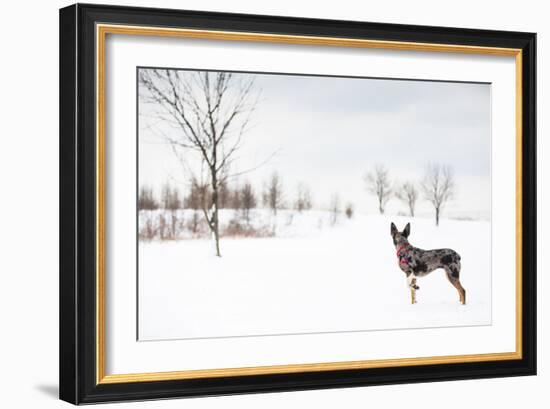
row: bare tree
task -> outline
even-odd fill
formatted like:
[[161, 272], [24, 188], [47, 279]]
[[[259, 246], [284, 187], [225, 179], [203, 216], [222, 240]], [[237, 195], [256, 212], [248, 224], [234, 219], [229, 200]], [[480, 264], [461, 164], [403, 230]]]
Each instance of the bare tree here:
[[177, 188], [173, 188], [169, 183], [163, 184], [162, 193], [162, 207], [167, 210], [176, 210], [181, 208], [181, 203], [180, 194]]
[[150, 240], [154, 239], [158, 229], [155, 227], [154, 222], [152, 216], [148, 214], [149, 215], [140, 215], [140, 226], [138, 234], [140, 240]]
[[330, 219], [331, 225], [335, 225], [338, 221], [339, 215], [341, 211], [340, 206], [341, 206], [340, 202], [340, 198], [338, 194], [333, 194], [331, 197], [330, 205], [329, 209], [330, 213]]
[[418, 194], [419, 194], [418, 190], [413, 182], [404, 182], [396, 188], [395, 196], [408, 207], [410, 216], [414, 218], [416, 203], [418, 198]]
[[422, 185], [425, 198], [434, 206], [436, 225], [439, 225], [439, 221], [442, 210], [446, 202], [452, 198], [454, 194], [454, 178], [452, 170], [450, 167], [437, 164], [430, 164], [426, 169], [426, 173]]
[[256, 207], [257, 203], [256, 197], [252, 186], [250, 182], [245, 182], [243, 186], [240, 191], [241, 205], [241, 209], [245, 220], [248, 224], [250, 215], [250, 210]]
[[162, 189], [162, 206], [168, 214], [169, 220], [169, 224], [166, 220], [165, 216], [161, 214], [161, 239], [167, 238], [172, 239], [176, 239], [178, 234], [178, 216], [177, 211], [181, 208], [182, 204], [178, 188], [172, 187], [169, 183], [165, 183]]
[[372, 194], [376, 195], [378, 201], [379, 209], [380, 214], [383, 214], [385, 210], [385, 206], [391, 197], [392, 192], [390, 179], [388, 170], [382, 165], [376, 165], [373, 171], [366, 174], [364, 178], [367, 186], [367, 190]]
[[239, 183], [237, 182], [232, 189], [230, 195], [230, 208], [237, 210], [241, 209], [242, 207], [242, 190]]
[[152, 240], [155, 236], [157, 232], [154, 221], [153, 210], [159, 209], [159, 204], [154, 195], [153, 189], [148, 186], [141, 186], [138, 195], [138, 208], [140, 215], [140, 223], [139, 238], [141, 239]]
[[345, 214], [348, 219], [351, 219], [353, 216], [354, 212], [354, 208], [352, 203], [348, 203], [345, 208]]
[[308, 186], [304, 183], [299, 183], [297, 189], [297, 195], [294, 207], [298, 212], [305, 210], [310, 210], [313, 205], [312, 201], [311, 192]]
[[197, 181], [192, 181], [189, 192], [185, 200], [185, 208], [195, 210], [199, 210], [205, 207], [210, 200], [210, 194], [207, 184], [202, 184]]
[[195, 180], [196, 181], [192, 181], [189, 193], [185, 200], [185, 207], [189, 209], [193, 210], [192, 217], [190, 223], [190, 228], [193, 233], [197, 233], [199, 226], [199, 211], [205, 208], [209, 200], [210, 195], [208, 191], [208, 185], [202, 184]]
[[219, 185], [219, 208], [222, 209], [228, 208], [230, 207], [231, 197], [231, 191], [227, 180], [223, 180]]
[[154, 196], [154, 193], [152, 188], [148, 186], [141, 186], [138, 197], [138, 210], [153, 210], [158, 209], [159, 205], [157, 201]]
[[152, 103], [157, 110], [156, 117], [164, 123], [172, 126], [176, 130], [165, 137], [176, 153], [182, 149], [196, 152], [202, 165], [207, 171], [211, 194], [210, 203], [202, 209], [206, 221], [215, 241], [216, 255], [221, 256], [220, 250], [219, 217], [220, 200], [219, 193], [220, 185], [230, 176], [228, 170], [242, 144], [242, 137], [247, 129], [251, 115], [255, 108], [257, 100], [255, 94], [254, 77], [247, 75], [236, 75], [227, 72], [185, 71], [178, 70], [143, 69], [139, 70], [140, 98], [145, 102]]
[[264, 190], [263, 197], [263, 202], [265, 206], [271, 209], [274, 215], [277, 215], [277, 210], [283, 207], [283, 191], [282, 182], [277, 172], [274, 172], [271, 176]]
[[169, 238], [167, 234], [167, 223], [165, 215], [161, 213], [159, 213], [157, 218], [158, 222], [158, 235], [160, 240], [164, 240], [168, 238]]

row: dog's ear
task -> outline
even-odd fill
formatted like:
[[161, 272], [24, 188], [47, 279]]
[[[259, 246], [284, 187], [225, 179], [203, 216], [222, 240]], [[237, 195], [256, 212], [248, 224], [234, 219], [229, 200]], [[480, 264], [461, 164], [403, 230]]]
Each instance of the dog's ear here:
[[398, 231], [394, 223], [392, 221], [391, 226], [391, 235], [394, 236]]
[[406, 237], [408, 237], [410, 234], [410, 223], [407, 223], [406, 227], [404, 229], [402, 234]]

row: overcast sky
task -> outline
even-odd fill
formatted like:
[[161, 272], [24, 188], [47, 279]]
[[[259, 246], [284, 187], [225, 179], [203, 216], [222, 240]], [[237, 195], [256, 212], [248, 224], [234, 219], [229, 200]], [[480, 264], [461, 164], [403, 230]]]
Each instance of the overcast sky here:
[[[275, 152], [275, 156], [256, 170], [241, 177], [239, 181], [250, 180], [259, 192], [263, 183], [274, 170], [282, 176], [287, 199], [293, 201], [298, 183], [304, 182], [310, 187], [316, 206], [327, 206], [332, 194], [338, 193], [343, 203], [352, 202], [357, 210], [368, 213], [377, 211], [376, 201], [366, 190], [363, 176], [377, 164], [386, 165], [393, 181], [421, 181], [428, 163], [438, 163], [450, 166], [455, 171], [456, 193], [446, 212], [454, 216], [490, 217], [490, 154], [491, 142], [490, 85], [440, 82], [354, 78], [316, 77], [273, 74], [256, 74], [256, 85], [261, 92], [260, 100], [242, 149], [238, 154], [237, 170], [252, 169]], [[139, 156], [139, 182], [159, 188], [167, 180], [185, 184], [185, 176], [171, 149], [154, 129], [149, 106], [140, 103]], [[405, 206], [394, 199], [388, 204], [387, 213], [405, 212]], [[432, 209], [422, 199], [419, 204], [419, 214], [427, 214]]]

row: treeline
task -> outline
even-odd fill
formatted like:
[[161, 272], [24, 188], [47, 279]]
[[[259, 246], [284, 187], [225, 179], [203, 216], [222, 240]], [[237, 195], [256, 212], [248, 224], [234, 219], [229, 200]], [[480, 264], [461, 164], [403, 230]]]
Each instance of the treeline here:
[[[138, 197], [138, 208], [140, 216], [139, 235], [141, 239], [150, 240], [156, 238], [163, 240], [175, 239], [185, 235], [192, 237], [206, 237], [209, 233], [207, 216], [214, 203], [214, 193], [208, 184], [192, 181], [185, 191], [169, 183], [164, 184], [158, 193], [152, 187], [144, 185], [140, 187]], [[290, 209], [299, 213], [313, 209], [314, 203], [311, 190], [306, 183], [299, 183], [293, 194], [285, 190], [282, 179], [276, 171], [257, 189], [248, 181], [231, 184], [223, 182], [218, 185], [217, 194], [217, 203], [220, 210], [233, 210], [232, 217], [222, 228], [219, 236], [246, 236], [263, 237], [276, 235], [276, 226], [252, 224], [252, 213], [254, 209], [261, 208], [268, 209], [273, 216], [277, 216], [279, 210]], [[349, 203], [342, 207], [339, 195], [332, 195], [329, 208], [331, 225], [335, 225], [342, 213], [348, 218], [353, 217], [353, 205]], [[286, 225], [293, 223], [291, 215]]]
[[[219, 209], [227, 209], [242, 210], [245, 217], [249, 216], [250, 210], [261, 205], [270, 209], [276, 214], [278, 209], [286, 208], [286, 204], [283, 200], [283, 191], [282, 184], [278, 175], [275, 173], [259, 194], [251, 183], [246, 181], [242, 184], [230, 185], [226, 182], [220, 183], [217, 194]], [[208, 209], [213, 201], [213, 190], [206, 184], [192, 182], [186, 193], [168, 183], [163, 186], [159, 198], [155, 193], [152, 187], [146, 186], [141, 186], [138, 197], [138, 210], [150, 210], [163, 209], [167, 210], [184, 209], [198, 210], [203, 209]], [[296, 201], [296, 208], [300, 210], [311, 208], [311, 200], [303, 198], [300, 192]]]
[[[282, 178], [276, 171], [258, 189], [249, 181], [229, 183], [225, 180], [218, 184], [216, 194], [208, 183], [191, 182], [183, 189], [166, 182], [157, 193], [151, 186], [141, 185], [138, 196], [138, 208], [140, 212], [139, 238], [149, 240], [154, 239], [169, 240], [184, 237], [207, 237], [213, 232], [209, 222], [216, 196], [218, 210], [234, 210], [229, 221], [225, 211], [223, 227], [217, 219], [219, 227], [218, 236], [244, 236], [263, 237], [276, 235], [277, 225], [259, 224], [258, 220], [253, 221], [253, 211], [258, 208], [269, 209], [272, 216], [277, 216], [278, 212], [283, 209], [299, 213], [313, 209], [315, 205], [310, 187], [304, 182], [300, 183], [292, 190], [285, 189]], [[420, 200], [425, 200], [431, 204], [434, 210], [436, 226], [438, 225], [444, 206], [455, 194], [455, 184], [452, 169], [446, 165], [427, 165], [423, 179], [399, 181], [391, 178], [389, 170], [382, 165], [377, 165], [364, 175], [364, 181], [368, 192], [376, 197], [379, 213], [383, 215], [390, 200], [397, 200], [405, 206], [409, 215], [414, 218], [417, 205]], [[333, 194], [328, 203], [321, 208], [329, 213], [327, 223], [333, 226], [338, 223], [340, 217], [353, 218], [354, 208], [351, 203], [344, 204], [338, 194]], [[286, 224], [291, 225], [293, 214], [288, 214], [289, 220]], [[278, 218], [274, 217], [272, 223], [276, 223]]]
[[[258, 191], [249, 181], [232, 186], [226, 182], [220, 183], [217, 194], [219, 209], [226, 209], [242, 210], [244, 217], [249, 218], [250, 210], [258, 207], [269, 208], [275, 215], [279, 209], [293, 209], [299, 212], [312, 209], [314, 205], [311, 189], [304, 183], [299, 183], [293, 196], [286, 192], [283, 186], [282, 180], [278, 173], [273, 173], [269, 179], [262, 185], [262, 189]], [[163, 209], [167, 210], [186, 209], [198, 210], [203, 209], [208, 209], [213, 201], [213, 193], [208, 184], [201, 184], [194, 182], [189, 185], [187, 193], [167, 182], [163, 187], [159, 196], [151, 186], [144, 185], [140, 187], [138, 198], [138, 210], [152, 210]], [[352, 207], [350, 203], [346, 207], [346, 212], [353, 214]], [[335, 199], [331, 197], [331, 209], [333, 208]]]

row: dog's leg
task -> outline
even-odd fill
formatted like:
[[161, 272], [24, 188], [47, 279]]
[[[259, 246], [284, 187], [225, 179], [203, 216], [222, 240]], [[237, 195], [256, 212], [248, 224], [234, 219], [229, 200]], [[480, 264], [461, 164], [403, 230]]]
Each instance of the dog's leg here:
[[450, 267], [445, 267], [445, 271], [448, 279], [451, 284], [456, 288], [459, 294], [459, 299], [461, 304], [465, 305], [466, 303], [466, 292], [464, 288], [462, 286], [459, 279], [459, 274], [458, 270], [453, 272]]
[[464, 288], [462, 286], [459, 280], [458, 279], [454, 282], [452, 282], [453, 286], [456, 288], [459, 293], [459, 296], [461, 304], [464, 305], [466, 304], [466, 292]]
[[416, 289], [418, 288], [416, 284], [416, 279], [415, 277], [412, 273], [407, 276], [407, 281], [410, 288], [411, 294], [411, 304], [415, 304], [416, 302]]
[[416, 283], [416, 276], [413, 275], [415, 274], [410, 273], [407, 277], [407, 282], [409, 287], [414, 289], [416, 290], [420, 289], [419, 288]]

